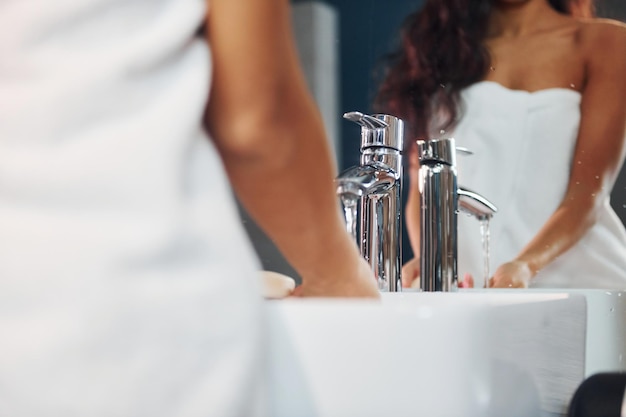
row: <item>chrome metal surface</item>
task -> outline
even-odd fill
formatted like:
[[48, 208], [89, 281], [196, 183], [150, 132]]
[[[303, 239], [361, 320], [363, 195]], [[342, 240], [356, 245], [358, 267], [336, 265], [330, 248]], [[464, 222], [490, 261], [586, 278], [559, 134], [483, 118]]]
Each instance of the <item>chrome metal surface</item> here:
[[441, 162], [420, 161], [421, 165], [419, 172], [421, 202], [420, 231], [420, 259], [421, 289], [425, 291], [452, 291], [456, 289], [458, 280], [457, 263], [457, 176], [455, 167]]
[[388, 126], [385, 122], [378, 119], [373, 116], [367, 115], [360, 112], [349, 112], [342, 115], [346, 119], [352, 121], [366, 128], [371, 129], [379, 129], [384, 128]]
[[459, 151], [468, 155], [468, 150], [456, 147], [453, 138], [417, 140], [418, 157], [420, 161], [419, 180], [420, 200], [420, 246], [421, 290], [426, 291], [452, 291], [458, 288], [457, 256], [457, 217], [460, 209], [481, 220], [489, 218], [498, 210], [493, 204], [477, 193], [458, 187], [455, 160], [455, 153]]
[[361, 156], [359, 165], [350, 168], [341, 173], [336, 180], [337, 192], [343, 203], [359, 197], [359, 227], [357, 232], [350, 226], [350, 232], [357, 235], [356, 240], [362, 255], [371, 265], [381, 291], [401, 292], [401, 216], [402, 170], [403, 123], [400, 119], [387, 115], [367, 115], [357, 112], [344, 114], [344, 118], [361, 125]]
[[458, 204], [460, 211], [473, 216], [477, 219], [480, 220], [490, 219], [497, 211], [496, 206], [480, 195], [472, 191], [465, 189], [462, 187], [458, 187], [457, 191], [458, 195]]
[[457, 155], [461, 155], [466, 156], [473, 155], [473, 152], [466, 148], [457, 146], [456, 149], [456, 151]]
[[344, 114], [344, 118], [358, 124], [362, 127], [361, 132], [361, 150], [371, 147], [384, 147], [402, 151], [404, 128], [404, 124], [402, 120], [393, 116], [382, 114], [366, 115], [359, 112], [350, 112]]
[[417, 150], [419, 159], [421, 163], [432, 162], [436, 162], [448, 165], [455, 166], [456, 164], [456, 150], [454, 138], [440, 138], [442, 139], [420, 140], [417, 141]]

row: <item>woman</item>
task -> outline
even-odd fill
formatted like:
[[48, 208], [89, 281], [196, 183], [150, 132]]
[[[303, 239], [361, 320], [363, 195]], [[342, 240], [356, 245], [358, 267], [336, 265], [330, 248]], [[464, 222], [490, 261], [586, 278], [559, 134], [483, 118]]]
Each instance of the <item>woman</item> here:
[[[287, 0], [160, 0], [73, 0], [52, 3], [47, 0], [0, 1], [0, 416], [265, 416], [262, 312], [257, 280], [258, 265], [238, 219], [228, 179], [248, 209], [278, 244], [304, 279], [299, 295], [377, 297], [372, 273], [345, 231], [332, 184], [334, 174], [321, 120], [304, 84], [289, 27], [289, 8]], [[207, 101], [211, 141], [202, 128]]]
[[[421, 11], [409, 17], [405, 27], [402, 47], [379, 92], [378, 102], [385, 110], [408, 120], [415, 138], [454, 136], [458, 145], [470, 148], [476, 154], [457, 158], [459, 183], [487, 197], [500, 209], [491, 222], [491, 287], [537, 287], [626, 288], [626, 232], [609, 205], [609, 195], [623, 161], [626, 121], [626, 26], [617, 22], [592, 18], [592, 8], [588, 2], [572, 0], [490, 0], [476, 1], [429, 0]], [[483, 260], [479, 225], [472, 219], [459, 215], [459, 272], [471, 281], [483, 275]], [[419, 192], [417, 188], [418, 163], [414, 150], [410, 149], [410, 188], [405, 217], [413, 251], [419, 255]], [[403, 273], [404, 286], [411, 285], [419, 274], [418, 258], [406, 263]]]

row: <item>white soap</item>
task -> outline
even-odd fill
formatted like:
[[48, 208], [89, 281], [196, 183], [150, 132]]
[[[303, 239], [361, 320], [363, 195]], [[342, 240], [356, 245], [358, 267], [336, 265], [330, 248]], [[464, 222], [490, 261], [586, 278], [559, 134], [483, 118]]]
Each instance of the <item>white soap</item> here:
[[277, 299], [284, 298], [290, 295], [293, 291], [295, 289], [296, 283], [294, 279], [286, 275], [271, 271], [261, 271], [260, 275], [262, 282], [262, 292], [264, 297], [270, 299]]

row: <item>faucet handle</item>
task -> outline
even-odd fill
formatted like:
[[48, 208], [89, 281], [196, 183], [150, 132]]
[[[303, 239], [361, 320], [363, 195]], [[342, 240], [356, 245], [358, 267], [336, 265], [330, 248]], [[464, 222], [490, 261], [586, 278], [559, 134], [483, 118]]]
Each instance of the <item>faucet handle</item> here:
[[452, 166], [456, 166], [456, 152], [458, 149], [455, 144], [454, 138], [438, 138], [440, 139], [416, 140], [418, 157], [421, 163], [441, 163]]
[[400, 119], [394, 116], [383, 114], [366, 115], [360, 112], [348, 112], [343, 115], [344, 118], [361, 125], [361, 150], [368, 148], [389, 148], [401, 152], [403, 149], [404, 133], [404, 122]]
[[381, 120], [369, 115], [367, 115], [357, 111], [352, 112], [347, 112], [342, 116], [346, 119], [352, 121], [360, 125], [364, 128], [369, 129], [382, 129], [388, 127], [388, 125], [385, 121]]

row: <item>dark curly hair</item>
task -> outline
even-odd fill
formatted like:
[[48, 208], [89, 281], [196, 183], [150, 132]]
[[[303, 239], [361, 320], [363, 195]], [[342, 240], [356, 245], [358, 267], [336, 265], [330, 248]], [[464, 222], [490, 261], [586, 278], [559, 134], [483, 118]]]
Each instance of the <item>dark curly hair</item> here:
[[[487, 33], [488, 21], [495, 0], [427, 0], [422, 9], [408, 16], [402, 28], [402, 42], [398, 51], [390, 56], [390, 64], [376, 97], [374, 107], [379, 111], [395, 115], [404, 119], [413, 138], [423, 138], [437, 136], [441, 130], [449, 129], [458, 119], [459, 113], [460, 91], [470, 85], [483, 79], [490, 67], [490, 55], [484, 44]], [[551, 6], [559, 12], [579, 17], [593, 17], [592, 0], [548, 0]]]

